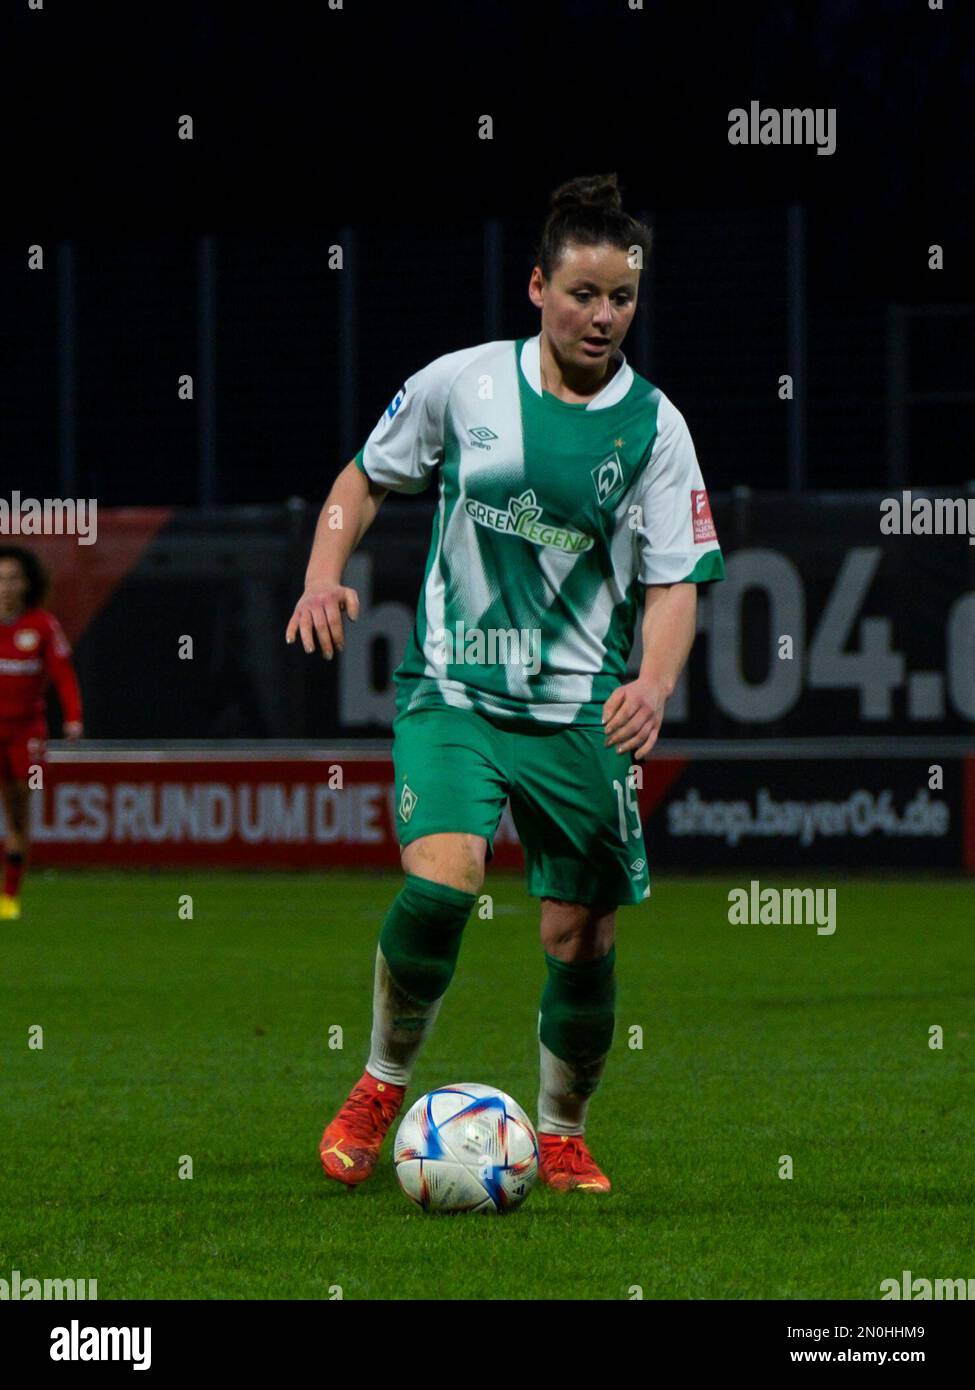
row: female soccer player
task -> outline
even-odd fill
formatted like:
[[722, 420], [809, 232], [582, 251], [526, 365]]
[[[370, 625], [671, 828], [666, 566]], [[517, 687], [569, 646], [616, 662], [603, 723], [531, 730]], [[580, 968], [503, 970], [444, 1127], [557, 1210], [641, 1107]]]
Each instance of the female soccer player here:
[[38, 558], [29, 550], [15, 546], [0, 546], [0, 785], [6, 825], [3, 891], [0, 900], [0, 921], [20, 918], [20, 887], [29, 846], [28, 804], [30, 768], [43, 764], [47, 732], [44, 692], [48, 677], [54, 682], [64, 715], [64, 737], [74, 740], [82, 735], [81, 699], [68, 645], [57, 619], [42, 607], [47, 590], [47, 576]]
[[[406, 380], [355, 458], [336, 479], [318, 524], [305, 583], [285, 637], [330, 658], [344, 647], [342, 613], [358, 618], [358, 596], [341, 582], [344, 567], [388, 492], [419, 493], [436, 475], [439, 502], [414, 629], [395, 677], [394, 757], [398, 833], [405, 880], [381, 927], [376, 961], [371, 1048], [364, 1074], [323, 1135], [319, 1151], [326, 1175], [351, 1185], [369, 1177], [455, 968], [462, 932], [479, 892], [506, 798], [525, 852], [530, 895], [541, 898], [541, 938], [547, 970], [539, 1017], [540, 1085], [538, 1116], [541, 1180], [557, 1189], [610, 1190], [584, 1139], [586, 1112], [607, 1058], [614, 1030], [615, 909], [650, 895], [646, 855], [631, 764], [648, 756], [695, 634], [696, 584], [723, 577], [723, 565], [695, 452], [684, 419], [662, 392], [634, 372], [619, 349], [636, 309], [641, 268], [650, 250], [650, 231], [623, 211], [615, 175], [573, 180], [554, 193], [527, 293], [542, 317], [538, 337], [489, 343], [442, 356]], [[642, 605], [643, 660], [637, 679], [626, 682], [625, 671]], [[335, 505], [343, 508], [344, 530], [329, 527]]]

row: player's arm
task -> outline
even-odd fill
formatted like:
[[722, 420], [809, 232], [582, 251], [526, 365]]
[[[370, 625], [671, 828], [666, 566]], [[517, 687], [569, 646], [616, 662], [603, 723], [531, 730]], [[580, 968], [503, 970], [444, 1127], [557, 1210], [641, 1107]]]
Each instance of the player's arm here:
[[45, 663], [47, 673], [55, 687], [62, 711], [64, 733], [66, 738], [73, 740], [80, 738], [83, 732], [81, 692], [72, 659], [70, 646], [57, 620], [51, 617], [48, 640], [45, 646]]
[[388, 490], [371, 481], [353, 460], [339, 474], [320, 513], [305, 578], [305, 587], [286, 630], [286, 641], [292, 644], [299, 632], [305, 652], [314, 652], [316, 634], [324, 657], [332, 659], [335, 649], [344, 650], [344, 637], [341, 614], [344, 610], [353, 622], [358, 618], [359, 602], [355, 590], [341, 583], [346, 563], [377, 515]]
[[642, 626], [643, 657], [640, 668], [640, 678], [662, 691], [664, 700], [669, 698], [687, 661], [696, 634], [697, 588], [695, 583], [684, 582], [667, 585], [651, 585], [646, 588]]
[[657, 415], [658, 435], [640, 487], [636, 529], [639, 554], [638, 580], [645, 588], [642, 630], [643, 656], [638, 679], [613, 691], [602, 711], [609, 743], [639, 759], [646, 758], [657, 741], [667, 701], [688, 658], [696, 628], [697, 585], [722, 579], [724, 567], [704, 484], [691, 437], [683, 417], [666, 397], [660, 396]]
[[287, 628], [287, 642], [293, 642], [299, 630], [306, 653], [314, 650], [314, 633], [327, 659], [344, 648], [341, 614], [343, 609], [354, 622], [360, 609], [355, 591], [342, 585], [341, 578], [347, 560], [374, 519], [388, 490], [410, 495], [427, 488], [443, 453], [443, 421], [446, 396], [455, 366], [453, 354], [439, 359], [408, 378], [382, 415], [360, 451], [338, 477], [320, 516], [306, 577], [306, 587]]
[[617, 746], [621, 754], [632, 750], [638, 760], [648, 756], [658, 738], [667, 702], [687, 661], [696, 633], [697, 585], [691, 582], [646, 586], [642, 624], [643, 655], [637, 680], [617, 689], [606, 703], [604, 725], [608, 743]]

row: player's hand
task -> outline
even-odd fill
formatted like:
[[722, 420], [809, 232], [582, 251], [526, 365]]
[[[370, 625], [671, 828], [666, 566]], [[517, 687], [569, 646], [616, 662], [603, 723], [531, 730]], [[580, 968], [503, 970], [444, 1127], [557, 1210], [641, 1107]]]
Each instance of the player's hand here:
[[638, 678], [628, 684], [619, 686], [605, 702], [602, 713], [606, 746], [615, 746], [620, 754], [633, 750], [635, 759], [642, 760], [648, 756], [657, 740], [662, 722], [667, 696], [663, 688], [652, 681], [644, 678]]
[[66, 721], [63, 725], [63, 734], [66, 740], [72, 741], [76, 741], [83, 737], [83, 724], [79, 721]]
[[321, 585], [307, 589], [298, 602], [286, 630], [286, 641], [291, 645], [299, 633], [305, 652], [311, 654], [315, 649], [315, 634], [324, 658], [332, 660], [335, 650], [344, 651], [344, 635], [341, 614], [344, 609], [351, 621], [357, 621], [359, 613], [359, 602], [357, 592], [349, 587], [334, 583]]

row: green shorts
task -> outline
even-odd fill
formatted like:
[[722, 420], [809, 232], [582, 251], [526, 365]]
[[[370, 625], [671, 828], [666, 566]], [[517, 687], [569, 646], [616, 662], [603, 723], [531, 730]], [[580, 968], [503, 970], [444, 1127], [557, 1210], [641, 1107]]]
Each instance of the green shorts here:
[[634, 758], [605, 746], [602, 728], [562, 726], [527, 731], [466, 709], [425, 709], [400, 713], [394, 720], [395, 817], [400, 847], [428, 834], [461, 831], [486, 838], [488, 860], [493, 856], [493, 841], [507, 800], [525, 854], [529, 895], [610, 908], [642, 901], [650, 894], [649, 874], [636, 790], [626, 780]]

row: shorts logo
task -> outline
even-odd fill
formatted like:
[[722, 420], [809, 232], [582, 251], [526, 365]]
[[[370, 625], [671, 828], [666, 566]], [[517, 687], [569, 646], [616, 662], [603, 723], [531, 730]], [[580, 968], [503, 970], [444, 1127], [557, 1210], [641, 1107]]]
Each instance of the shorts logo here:
[[638, 875], [642, 873], [646, 866], [646, 861], [642, 858], [638, 858], [637, 860], [632, 862], [630, 866], [631, 870], [634, 875]]
[[608, 501], [619, 489], [623, 481], [623, 472], [618, 453], [614, 452], [591, 471], [591, 475], [600, 505]]
[[30, 651], [34, 650], [38, 647], [40, 640], [40, 635], [36, 630], [28, 629], [20, 629], [14, 635], [13, 639], [15, 647], [21, 651]]
[[407, 783], [404, 781], [399, 807], [399, 817], [405, 822], [409, 821], [415, 808], [418, 799], [415, 793], [409, 788]]
[[394, 417], [401, 405], [405, 396], [406, 389], [405, 384], [394, 397], [386, 411], [386, 415], [390, 420]]
[[699, 544], [718, 540], [706, 490], [697, 490], [691, 489], [691, 494], [693, 533], [694, 544]]
[[468, 431], [471, 437], [471, 445], [478, 448], [490, 450], [491, 445], [489, 441], [495, 441], [499, 438], [494, 432], [487, 427], [483, 426], [469, 427]]

